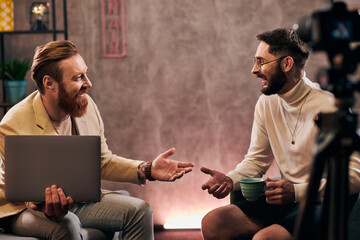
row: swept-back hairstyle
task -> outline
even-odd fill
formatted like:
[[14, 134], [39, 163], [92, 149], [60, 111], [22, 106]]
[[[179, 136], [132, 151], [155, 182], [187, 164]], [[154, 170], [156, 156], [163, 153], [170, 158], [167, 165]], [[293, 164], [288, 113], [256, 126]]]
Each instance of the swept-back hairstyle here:
[[257, 39], [266, 43], [270, 46], [268, 51], [272, 54], [282, 54], [285, 56], [290, 56], [294, 59], [295, 63], [299, 68], [303, 68], [309, 55], [309, 51], [306, 45], [298, 36], [294, 30], [286, 28], [279, 28], [274, 30], [265, 32], [257, 35]]
[[44, 93], [43, 79], [46, 74], [55, 80], [55, 81], [60, 82], [62, 78], [62, 71], [59, 65], [59, 61], [66, 59], [79, 53], [75, 45], [71, 42], [67, 40], [62, 40], [60, 41], [53, 41], [41, 46], [39, 46], [36, 48], [31, 69], [31, 76], [41, 94], [45, 94]]

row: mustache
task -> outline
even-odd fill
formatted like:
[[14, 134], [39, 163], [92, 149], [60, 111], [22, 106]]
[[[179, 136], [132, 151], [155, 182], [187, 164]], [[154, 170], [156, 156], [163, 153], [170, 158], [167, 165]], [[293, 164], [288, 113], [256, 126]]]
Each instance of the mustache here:
[[78, 93], [78, 95], [86, 94], [89, 90], [89, 87], [81, 87]]
[[260, 73], [257, 73], [254, 75], [258, 78], [266, 78], [267, 80], [267, 78], [264, 74]]

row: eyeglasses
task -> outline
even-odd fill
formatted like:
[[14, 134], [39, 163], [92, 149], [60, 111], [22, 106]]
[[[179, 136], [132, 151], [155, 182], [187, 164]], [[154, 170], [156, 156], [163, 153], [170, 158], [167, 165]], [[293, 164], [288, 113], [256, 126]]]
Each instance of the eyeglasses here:
[[263, 60], [259, 58], [254, 57], [253, 60], [253, 64], [256, 65], [261, 71], [262, 66], [269, 63], [279, 60], [280, 60], [286, 57], [287, 56], [284, 56], [270, 61], [264, 62], [262, 62]]

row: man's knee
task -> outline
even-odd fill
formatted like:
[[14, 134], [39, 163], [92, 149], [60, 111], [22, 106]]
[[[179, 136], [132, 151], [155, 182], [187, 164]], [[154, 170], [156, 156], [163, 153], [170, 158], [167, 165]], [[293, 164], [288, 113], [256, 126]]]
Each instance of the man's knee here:
[[145, 227], [146, 226], [151, 226], [152, 228], [152, 214], [153, 212], [151, 206], [145, 201], [141, 199], [136, 198], [132, 198], [132, 200], [131, 205], [128, 205], [127, 213], [127, 217], [126, 217], [128, 224], [126, 225], [137, 225], [139, 224]]
[[204, 239], [233, 239], [239, 237], [248, 238], [254, 235], [258, 231], [262, 228], [262, 223], [248, 217], [244, 213], [241, 209], [234, 205], [230, 205], [232, 204], [226, 206], [215, 209], [210, 212], [203, 218], [202, 223], [202, 232]]
[[252, 239], [253, 240], [267, 240], [269, 236], [268, 233], [265, 232], [261, 230], [255, 234]]
[[226, 221], [224, 220], [224, 216], [226, 216], [226, 207], [221, 207], [213, 210], [208, 213], [203, 217], [201, 225], [202, 234], [204, 238], [204, 239], [208, 240], [213, 239], [222, 239], [218, 237], [225, 237], [222, 235], [227, 226], [226, 225]]
[[149, 204], [141, 199], [133, 198], [132, 204], [133, 205], [129, 206], [127, 219], [126, 224], [123, 230], [124, 230], [123, 239], [153, 239], [153, 227], [152, 214], [152, 210]]
[[208, 212], [203, 218], [201, 224], [201, 230], [204, 237], [206, 239], [205, 237], [209, 236], [214, 228], [210, 225], [214, 223], [213, 222], [212, 220], [213, 216], [212, 212]]
[[54, 240], [60, 239], [65, 240], [71, 240], [72, 238], [73, 233], [72, 233], [67, 229], [66, 225], [59, 224], [56, 228], [54, 228], [49, 239]]
[[135, 207], [134, 209], [136, 212], [144, 217], [152, 217], [152, 213], [153, 213], [151, 206], [145, 201], [140, 199], [138, 199], [138, 201], [136, 205], [133, 207]]
[[293, 240], [293, 238], [292, 236], [286, 229], [279, 225], [275, 224], [268, 227], [262, 229], [256, 233], [252, 239], [253, 240]]
[[58, 240], [56, 239], [61, 239], [68, 240], [66, 239], [73, 240], [82, 239], [82, 237], [81, 233], [82, 229], [80, 221], [76, 215], [70, 212], [56, 225], [56, 226], [52, 232], [51, 237], [51, 239]]
[[147, 202], [143, 201], [142, 205], [141, 203], [141, 208], [143, 212], [145, 212], [151, 214], [153, 213], [153, 211], [151, 207]]

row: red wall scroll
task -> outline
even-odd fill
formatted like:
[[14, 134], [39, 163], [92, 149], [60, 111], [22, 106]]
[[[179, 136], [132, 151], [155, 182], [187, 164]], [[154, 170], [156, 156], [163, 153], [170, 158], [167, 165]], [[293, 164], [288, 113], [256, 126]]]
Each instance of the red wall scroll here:
[[102, 0], [102, 41], [103, 53], [105, 57], [110, 58], [120, 58], [126, 56], [126, 45], [125, 22], [125, 7], [124, 0]]

